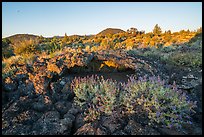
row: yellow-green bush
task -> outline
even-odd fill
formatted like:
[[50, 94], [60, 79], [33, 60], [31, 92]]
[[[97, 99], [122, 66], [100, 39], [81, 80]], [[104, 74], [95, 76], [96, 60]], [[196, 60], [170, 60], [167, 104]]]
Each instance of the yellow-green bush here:
[[19, 44], [14, 45], [14, 52], [16, 55], [20, 55], [34, 53], [36, 52], [37, 42], [33, 40], [26, 40], [24, 41], [17, 43]]
[[198, 67], [202, 67], [202, 53], [200, 52], [201, 53], [197, 52], [188, 52], [184, 53], [176, 53], [172, 55], [169, 59], [170, 61], [179, 66], [193, 67], [194, 68]]

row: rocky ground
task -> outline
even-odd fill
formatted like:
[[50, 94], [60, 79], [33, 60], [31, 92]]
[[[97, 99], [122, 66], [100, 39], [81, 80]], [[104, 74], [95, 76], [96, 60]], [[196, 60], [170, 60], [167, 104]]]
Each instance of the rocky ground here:
[[[2, 94], [2, 134], [9, 135], [52, 135], [56, 134], [63, 135], [141, 135], [167, 135], [202, 134], [202, 70], [178, 67], [164, 64], [158, 60], [146, 58], [141, 56], [131, 56], [121, 50], [115, 51], [109, 50], [111, 51], [103, 51], [92, 53], [79, 51], [73, 55], [72, 51], [56, 56], [50, 59], [48, 58], [36, 57], [33, 65], [15, 64], [14, 65], [17, 69], [13, 76], [2, 80], [3, 89]], [[141, 116], [131, 116], [120, 119], [104, 116], [98, 121], [91, 123], [87, 123], [83, 121], [81, 109], [73, 104], [74, 93], [70, 90], [70, 83], [75, 76], [83, 76], [96, 74], [104, 76], [106, 78], [112, 78], [116, 80], [125, 82], [128, 78], [127, 75], [134, 74], [138, 76], [148, 75], [149, 76], [155, 75], [161, 77], [171, 84], [176, 81], [181, 89], [185, 91], [189, 95], [192, 100], [197, 101], [198, 106], [195, 115], [193, 115], [193, 125], [184, 125], [180, 131], [173, 129], [149, 126], [146, 118]]]

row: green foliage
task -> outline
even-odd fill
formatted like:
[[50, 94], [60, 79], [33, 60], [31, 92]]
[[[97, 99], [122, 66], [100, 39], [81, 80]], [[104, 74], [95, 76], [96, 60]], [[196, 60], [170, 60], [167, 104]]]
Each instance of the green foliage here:
[[148, 113], [149, 124], [153, 125], [156, 123], [171, 128], [172, 126], [179, 127], [183, 124], [190, 123], [190, 114], [196, 111], [192, 110], [196, 107], [196, 102], [190, 101], [187, 95], [183, 92], [177, 89], [175, 82], [173, 85], [165, 85], [165, 82], [158, 77], [151, 77], [148, 79], [145, 77], [141, 77], [138, 79], [134, 76], [130, 77], [127, 83], [117, 83], [111, 80], [105, 80], [102, 78], [92, 76], [92, 77], [79, 78], [75, 78], [72, 82], [71, 86], [76, 96], [74, 100], [76, 104], [80, 105], [85, 112], [85, 121], [93, 121], [100, 118], [101, 115], [104, 114], [113, 115], [113, 112], [120, 108], [122, 114], [126, 115], [144, 113]]
[[4, 38], [3, 40], [2, 38], [2, 57], [4, 58], [8, 58], [12, 56], [13, 54], [13, 50], [12, 46], [10, 46], [11, 43], [9, 39], [8, 38]]
[[168, 53], [173, 52], [177, 49], [174, 48], [176, 47], [170, 46], [166, 47], [163, 47], [161, 50], [161, 52]]
[[63, 43], [67, 43], [69, 40], [69, 38], [65, 32], [65, 35], [62, 40]]
[[146, 77], [142, 78], [142, 77], [137, 80], [134, 76], [129, 78], [129, 80], [127, 84], [123, 84], [123, 89], [124, 89], [121, 93], [120, 97], [120, 101], [123, 106], [125, 106], [126, 111], [124, 112], [127, 114], [138, 113], [137, 111], [139, 106], [141, 106], [143, 111], [147, 112], [148, 113], [148, 117], [150, 120], [150, 124], [156, 123], [161, 124], [164, 126], [170, 127], [174, 126], [177, 127], [181, 126], [181, 124], [188, 122], [189, 117], [188, 119], [190, 113], [192, 112], [196, 112], [192, 109], [196, 106], [196, 102], [191, 102], [186, 95], [186, 94], [179, 90], [178, 90], [176, 85], [165, 85], [163, 81], [158, 77], [158, 78], [154, 77], [150, 77], [148, 80]]
[[186, 52], [184, 53], [174, 53], [168, 60], [172, 62], [173, 62], [173, 64], [180, 66], [191, 67], [195, 68], [198, 67], [202, 67], [202, 53], [200, 52]]
[[160, 54], [161, 52], [157, 49], [153, 47], [151, 48], [147, 48], [144, 50], [142, 55], [148, 57], [153, 58], [151, 57], [155, 58], [159, 58], [161, 55]]
[[20, 55], [34, 53], [36, 52], [37, 42], [33, 40], [26, 40], [24, 41], [17, 43], [19, 44], [14, 45], [14, 52], [16, 55]]
[[22, 57], [23, 59], [22, 60], [24, 64], [28, 64], [32, 65], [35, 57], [35, 54], [31, 53], [29, 54], [23, 54]]
[[159, 24], [156, 24], [153, 30], [153, 34], [156, 35], [160, 35], [162, 32], [161, 28], [157, 25]]
[[59, 42], [55, 39], [54, 38], [51, 42], [47, 42], [40, 45], [38, 45], [36, 49], [37, 49], [37, 51], [41, 52], [39, 53], [46, 52], [48, 54], [54, 53], [55, 52], [61, 50], [61, 48], [65, 45], [59, 44]]
[[80, 78], [76, 78], [72, 81], [72, 85], [71, 86], [76, 96], [74, 99], [75, 103], [82, 107], [83, 109], [88, 110], [84, 112], [85, 116], [85, 120], [88, 121], [92, 121], [100, 118], [98, 117], [103, 113], [109, 115], [110, 115], [115, 108], [116, 104], [116, 97], [118, 93], [117, 83], [109, 79], [110, 80], [104, 80], [103, 77], [93, 76], [91, 77]]
[[60, 45], [59, 44], [55, 42], [51, 42], [49, 46], [49, 50], [51, 54], [52, 53], [56, 51], [56, 50], [60, 50]]
[[4, 47], [10, 44], [12, 42], [7, 38], [3, 38], [2, 41], [2, 47]]

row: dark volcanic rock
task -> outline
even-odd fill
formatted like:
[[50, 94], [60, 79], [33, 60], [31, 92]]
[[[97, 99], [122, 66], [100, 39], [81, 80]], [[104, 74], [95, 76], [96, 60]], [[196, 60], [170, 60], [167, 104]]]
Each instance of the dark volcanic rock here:
[[68, 110], [72, 107], [72, 103], [64, 101], [59, 101], [57, 102], [56, 102], [54, 106], [55, 106], [56, 110], [62, 115], [65, 115], [63, 114], [67, 113]]
[[60, 114], [56, 111], [48, 111], [50, 112], [46, 112], [36, 123], [34, 123], [32, 130], [32, 134], [37, 135], [54, 135], [65, 134], [70, 134], [71, 130], [72, 124], [73, 121], [69, 118], [62, 119], [58, 119], [60, 118]]
[[9, 77], [7, 78], [6, 79], [4, 83], [3, 81], [3, 88], [7, 91], [8, 91], [12, 92], [16, 90], [18, 86], [18, 83], [14, 80]]
[[6, 119], [9, 118], [7, 119], [14, 117], [24, 111], [28, 110], [30, 108], [33, 101], [32, 99], [28, 99], [28, 97], [21, 97], [20, 99], [16, 101], [12, 101], [10, 105], [10, 102], [7, 107], [2, 109], [4, 109], [4, 112], [2, 114], [2, 118]]
[[160, 135], [157, 131], [151, 128], [146, 126], [147, 127], [144, 127], [138, 123], [134, 122], [136, 121], [130, 120], [127, 125], [124, 129], [124, 131], [131, 135]]
[[139, 124], [132, 120], [130, 120], [127, 125], [124, 129], [128, 134], [133, 135], [139, 135], [143, 134], [143, 128], [145, 127], [143, 127]]
[[58, 93], [62, 90], [63, 86], [59, 83], [61, 82], [52, 82], [50, 85], [50, 87], [52, 91], [53, 95], [54, 93]]
[[75, 116], [72, 114], [68, 112], [69, 113], [67, 113], [62, 117], [65, 118], [69, 118], [74, 121], [75, 120]]
[[2, 134], [5, 135], [29, 135], [30, 134], [31, 126], [31, 125], [16, 124], [16, 125], [11, 127], [7, 130], [6, 131], [2, 130]]
[[120, 130], [115, 132], [114, 131], [113, 135], [129, 135], [122, 130]]
[[[2, 133], [5, 134], [21, 135], [26, 134], [30, 134], [31, 129], [30, 129], [33, 123], [39, 119], [42, 114], [29, 109], [29, 106], [32, 102], [33, 101], [25, 97], [21, 97], [20, 100], [13, 103], [4, 111], [3, 110], [2, 117]], [[25, 103], [23, 106], [23, 102], [25, 102]]]
[[46, 73], [43, 71], [47, 69], [46, 68], [42, 68], [44, 69], [37, 74], [33, 74], [35, 75], [31, 74], [29, 76], [29, 80], [33, 82], [35, 88], [35, 92], [38, 94], [46, 94], [47, 92], [48, 87], [51, 80], [51, 78], [49, 78], [46, 76], [45, 75], [47, 74], [40, 74], [42, 73]]
[[6, 92], [7, 97], [8, 101], [12, 101], [11, 100], [15, 101], [19, 99], [20, 97], [20, 92], [16, 91], [9, 91], [11, 92]]
[[8, 101], [8, 96], [7, 96], [5, 91], [3, 89], [2, 91], [2, 105], [5, 105]]
[[34, 102], [32, 106], [33, 109], [39, 112], [44, 112], [48, 110], [51, 110], [52, 108], [52, 102], [48, 96], [41, 95], [37, 98], [37, 102]]
[[80, 111], [76, 108], [72, 107], [68, 112], [69, 113], [75, 115]]
[[65, 100], [69, 101], [73, 100], [74, 96], [74, 91], [73, 93], [70, 89], [70, 83], [66, 83], [62, 90], [61, 90], [63, 98], [63, 100]]
[[26, 80], [26, 82], [24, 83], [19, 84], [17, 92], [18, 91], [19, 92], [21, 96], [30, 96], [30, 97], [34, 95], [35, 93], [34, 85], [30, 80]]
[[158, 128], [158, 130], [161, 134], [162, 135], [185, 135], [175, 130], [170, 129], [166, 128]]
[[121, 129], [122, 128], [121, 124], [115, 121], [115, 120], [108, 117], [104, 117], [102, 121], [102, 125], [107, 128], [110, 132], [111, 134], [115, 132], [117, 130]]
[[82, 114], [77, 114], [75, 119], [76, 119], [74, 122], [74, 130], [76, 130], [83, 126], [85, 123], [83, 119], [83, 118]]
[[[28, 79], [28, 74], [16, 74], [16, 78], [15, 76], [16, 81], [26, 81], [24, 80]], [[25, 73], [25, 72], [24, 71], [24, 73]]]

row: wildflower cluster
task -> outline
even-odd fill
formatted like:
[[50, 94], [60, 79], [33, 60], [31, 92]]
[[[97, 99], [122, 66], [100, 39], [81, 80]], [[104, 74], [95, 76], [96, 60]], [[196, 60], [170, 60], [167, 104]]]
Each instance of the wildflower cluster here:
[[74, 101], [85, 110], [85, 120], [92, 121], [98, 119], [102, 113], [110, 115], [118, 108], [126, 115], [135, 114], [143, 112], [148, 114], [148, 117], [150, 121], [149, 124], [153, 124], [157, 123], [170, 128], [175, 127], [179, 128], [183, 124], [188, 123], [192, 123], [190, 120], [190, 114], [195, 111], [192, 109], [196, 107], [196, 102], [190, 101], [188, 97], [185, 93], [180, 90], [178, 90], [176, 84], [170, 85], [165, 85], [165, 82], [158, 77], [141, 77], [138, 79], [134, 76], [130, 77], [127, 83], [118, 83], [109, 79], [104, 81], [103, 77], [99, 78], [98, 76], [90, 76], [92, 77], [79, 78], [75, 78], [72, 82], [71, 86], [76, 96]]
[[180, 90], [178, 90], [176, 84], [170, 85], [165, 85], [165, 82], [158, 77], [151, 77], [147, 79], [146, 77], [140, 77], [137, 81], [136, 77], [132, 76], [128, 80], [127, 84], [123, 84], [123, 89], [125, 90], [120, 93], [122, 93], [120, 97], [121, 104], [125, 106], [126, 110], [126, 113], [136, 113], [136, 108], [140, 106], [144, 111], [148, 113], [148, 117], [150, 121], [149, 125], [155, 122], [164, 126], [170, 127], [174, 126], [175, 127], [179, 127], [184, 123], [191, 123], [189, 117], [190, 119], [189, 114], [191, 114], [191, 112], [196, 112], [192, 109], [196, 106], [196, 102], [194, 102], [190, 101], [188, 97], [185, 93]]
[[101, 114], [103, 113], [109, 115], [110, 115], [115, 108], [116, 104], [116, 99], [118, 92], [119, 92], [118, 87], [116, 82], [110, 79], [105, 80], [103, 79], [105, 78], [92, 75], [91, 77], [77, 78], [75, 78], [72, 82], [71, 87], [73, 90], [76, 96], [74, 99], [75, 103], [82, 107], [82, 108], [86, 110], [85, 113], [85, 120], [88, 121], [92, 121], [98, 119]]

